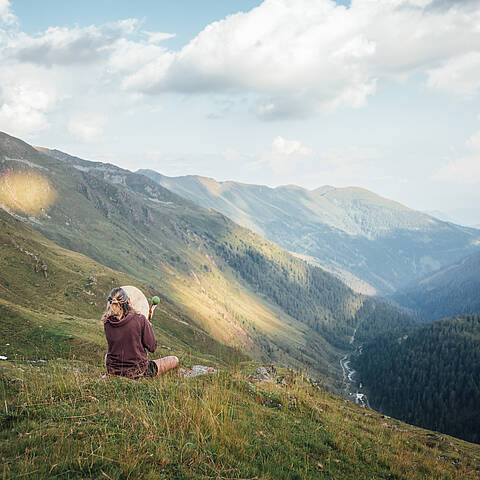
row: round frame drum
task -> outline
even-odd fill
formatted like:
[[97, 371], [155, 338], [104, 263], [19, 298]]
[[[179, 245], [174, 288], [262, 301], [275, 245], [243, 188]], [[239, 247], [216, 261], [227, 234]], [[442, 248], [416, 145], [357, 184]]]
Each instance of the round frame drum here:
[[137, 287], [131, 286], [124, 286], [120, 287], [126, 291], [130, 299], [132, 308], [137, 312], [145, 316], [145, 318], [148, 318], [149, 310], [149, 305], [148, 301], [146, 297]]

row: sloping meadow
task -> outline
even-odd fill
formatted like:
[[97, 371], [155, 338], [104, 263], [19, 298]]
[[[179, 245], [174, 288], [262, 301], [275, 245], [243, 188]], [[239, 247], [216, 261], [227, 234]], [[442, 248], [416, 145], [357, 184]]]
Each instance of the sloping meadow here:
[[224, 369], [217, 374], [192, 379], [180, 377], [173, 373], [151, 380], [135, 381], [119, 378], [101, 378], [101, 368], [84, 362], [53, 361], [42, 364], [17, 363], [1, 364], [0, 450], [3, 478], [68, 479], [134, 478], [163, 479], [255, 478], [267, 480], [319, 478], [361, 479], [365, 478], [424, 479], [480, 478], [480, 447], [446, 436], [412, 427], [332, 396], [312, 385], [301, 376], [290, 371], [280, 371], [286, 380], [281, 386], [277, 383], [252, 384], [247, 377], [257, 366], [248, 362]]

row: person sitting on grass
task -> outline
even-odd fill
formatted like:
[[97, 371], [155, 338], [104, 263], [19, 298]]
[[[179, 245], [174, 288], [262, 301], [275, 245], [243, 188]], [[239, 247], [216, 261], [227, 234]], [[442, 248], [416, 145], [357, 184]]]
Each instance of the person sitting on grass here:
[[179, 362], [177, 356], [169, 356], [155, 360], [148, 360], [146, 349], [152, 353], [156, 350], [157, 342], [151, 323], [142, 315], [133, 310], [128, 294], [123, 288], [115, 288], [110, 293], [106, 310], [102, 317], [106, 337], [108, 344], [108, 352], [105, 357], [105, 363], [108, 374], [122, 376], [131, 378], [152, 377], [162, 374], [177, 367]]

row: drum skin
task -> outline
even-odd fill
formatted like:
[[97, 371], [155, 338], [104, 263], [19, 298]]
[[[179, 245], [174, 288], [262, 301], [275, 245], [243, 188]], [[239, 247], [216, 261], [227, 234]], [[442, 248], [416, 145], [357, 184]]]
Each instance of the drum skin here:
[[145, 316], [145, 318], [148, 318], [149, 309], [149, 305], [148, 301], [146, 297], [137, 287], [131, 286], [122, 286], [121, 288], [125, 290], [130, 298], [132, 308], [137, 312]]

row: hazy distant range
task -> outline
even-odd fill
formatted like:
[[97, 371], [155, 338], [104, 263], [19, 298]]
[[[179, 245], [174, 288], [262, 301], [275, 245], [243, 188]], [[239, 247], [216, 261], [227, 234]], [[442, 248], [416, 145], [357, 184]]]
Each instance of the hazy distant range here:
[[365, 189], [353, 187], [339, 188], [324, 186], [311, 191], [294, 185], [271, 188], [266, 186], [245, 184], [230, 181], [219, 182], [211, 178], [195, 176], [168, 177], [152, 170], [141, 170], [137, 172], [149, 177], [168, 189], [205, 207], [216, 209], [238, 223], [258, 233], [303, 258], [337, 275], [358, 292], [370, 294], [390, 294], [435, 271], [455, 262], [480, 249], [480, 231], [474, 228], [461, 226], [438, 218], [441, 214], [434, 211], [432, 215], [414, 210]]

